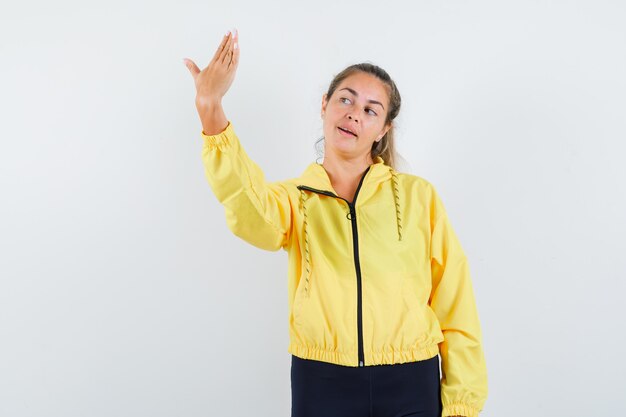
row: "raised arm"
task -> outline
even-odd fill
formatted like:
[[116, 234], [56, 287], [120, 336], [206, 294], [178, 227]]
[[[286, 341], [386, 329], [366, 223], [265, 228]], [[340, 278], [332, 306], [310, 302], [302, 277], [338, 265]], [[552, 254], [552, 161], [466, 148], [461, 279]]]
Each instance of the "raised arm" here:
[[226, 34], [209, 65], [201, 71], [191, 60], [187, 60], [186, 64], [194, 78], [197, 92], [196, 105], [203, 127], [201, 134], [203, 140], [202, 158], [205, 169], [205, 175], [215, 195], [225, 209], [227, 224], [233, 233], [248, 242], [260, 248], [274, 251], [287, 246], [291, 228], [291, 206], [286, 188], [280, 182], [266, 183], [263, 171], [245, 152], [231, 122], [225, 117], [221, 100], [233, 81], [239, 58], [238, 38], [236, 34], [232, 37]]

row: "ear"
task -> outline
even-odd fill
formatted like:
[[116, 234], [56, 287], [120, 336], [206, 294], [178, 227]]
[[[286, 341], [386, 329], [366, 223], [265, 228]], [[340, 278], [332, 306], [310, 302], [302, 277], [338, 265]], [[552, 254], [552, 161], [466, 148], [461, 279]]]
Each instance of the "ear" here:
[[322, 101], [322, 109], [321, 107], [322, 116], [325, 111], [327, 103], [327, 102], [326, 98], [327, 94], [323, 94]]
[[390, 124], [386, 126], [382, 132], [382, 133], [378, 139], [375, 141], [378, 142], [383, 139], [381, 138], [384, 137], [387, 132], [391, 127], [391, 124]]

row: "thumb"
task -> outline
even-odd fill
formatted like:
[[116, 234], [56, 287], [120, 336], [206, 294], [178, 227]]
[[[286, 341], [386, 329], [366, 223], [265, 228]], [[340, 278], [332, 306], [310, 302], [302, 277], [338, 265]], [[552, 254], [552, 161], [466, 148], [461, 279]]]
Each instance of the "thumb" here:
[[197, 66], [192, 60], [185, 58], [183, 58], [186, 67], [187, 67], [194, 78], [201, 72], [199, 68]]

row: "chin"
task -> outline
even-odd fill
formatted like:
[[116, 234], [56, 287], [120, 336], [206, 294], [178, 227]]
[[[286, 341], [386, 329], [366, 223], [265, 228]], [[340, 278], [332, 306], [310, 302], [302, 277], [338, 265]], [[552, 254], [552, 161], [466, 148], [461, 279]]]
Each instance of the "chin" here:
[[329, 145], [333, 148], [337, 149], [338, 150], [344, 150], [348, 151], [350, 150], [354, 150], [355, 146], [355, 142], [350, 140], [350, 139], [344, 137], [341, 137], [337, 138], [331, 138], [330, 141], [326, 138], [327, 145]]

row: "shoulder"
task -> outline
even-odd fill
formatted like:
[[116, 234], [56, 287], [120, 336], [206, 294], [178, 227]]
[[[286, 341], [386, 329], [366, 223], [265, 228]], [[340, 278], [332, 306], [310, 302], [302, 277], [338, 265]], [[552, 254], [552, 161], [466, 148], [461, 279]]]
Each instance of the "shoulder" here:
[[287, 190], [294, 192], [300, 192], [297, 188], [299, 184], [300, 185], [301, 182], [299, 177], [291, 177], [293, 178], [288, 178], [277, 181], [274, 184]]
[[435, 187], [431, 181], [422, 176], [401, 172], [394, 171], [399, 181], [403, 184], [404, 188], [408, 190], [412, 190], [419, 193], [431, 195], [436, 194]]
[[301, 192], [298, 188], [301, 182], [299, 177], [293, 177], [270, 182], [267, 183], [269, 187], [277, 192], [280, 192], [291, 197], [292, 199], [299, 198]]
[[436, 186], [428, 179], [422, 176], [406, 173], [396, 173], [400, 187], [405, 193], [406, 203], [421, 207], [429, 213], [431, 220], [438, 219], [441, 215], [445, 213], [445, 207]]

